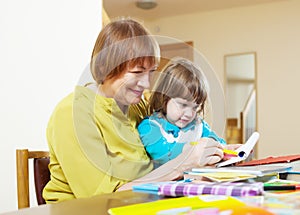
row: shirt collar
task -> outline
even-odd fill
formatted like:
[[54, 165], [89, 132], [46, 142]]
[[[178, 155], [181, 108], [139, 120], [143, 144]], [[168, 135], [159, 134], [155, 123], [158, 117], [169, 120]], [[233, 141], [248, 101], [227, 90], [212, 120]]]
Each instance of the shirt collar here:
[[155, 120], [159, 122], [164, 130], [169, 133], [171, 133], [175, 136], [173, 137], [177, 137], [181, 129], [184, 133], [185, 132], [189, 130], [193, 130], [195, 127], [196, 123], [196, 119], [194, 120], [185, 127], [184, 128], [180, 128], [177, 126], [173, 124], [168, 121], [163, 117], [159, 117], [158, 114], [159, 113], [154, 113], [153, 117], [154, 115]]

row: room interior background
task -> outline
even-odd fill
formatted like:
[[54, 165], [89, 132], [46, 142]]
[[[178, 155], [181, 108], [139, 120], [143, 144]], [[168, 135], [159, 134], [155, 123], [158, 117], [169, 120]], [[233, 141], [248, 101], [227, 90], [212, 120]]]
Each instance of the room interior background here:
[[[47, 149], [45, 134], [47, 123], [50, 115], [58, 101], [64, 96], [71, 92], [82, 72], [86, 67], [90, 57], [92, 47], [101, 25], [101, 1], [95, 0], [86, 2], [66, 0], [62, 2], [57, 0], [45, 3], [37, 0], [17, 1], [4, 0], [0, 2], [0, 25], [1, 29], [0, 40], [1, 71], [2, 79], [0, 94], [2, 102], [1, 108], [0, 135], [1, 139], [0, 150], [2, 154], [0, 163], [2, 172], [0, 199], [1, 203], [0, 212], [16, 210], [17, 206], [15, 172], [15, 148]], [[298, 124], [300, 120], [298, 94], [300, 90], [299, 80], [300, 32], [299, 22], [300, 18], [300, 0], [283, 0], [277, 2], [209, 11], [148, 20], [144, 20], [144, 23], [152, 33], [177, 38], [183, 41], [192, 41], [195, 48], [203, 53], [218, 76], [221, 83], [224, 83], [224, 55], [256, 51], [257, 63], [257, 107], [258, 130], [261, 134], [257, 152], [259, 158], [272, 155], [293, 154], [300, 152], [300, 148], [297, 141], [300, 128]]]
[[[287, 154], [294, 154], [300, 152], [300, 148], [295, 140], [300, 130], [297, 125], [300, 118], [298, 112], [300, 104], [297, 99], [297, 92], [300, 88], [298, 83], [299, 77], [300, 79], [298, 58], [300, 50], [300, 43], [297, 38], [300, 36], [300, 29], [297, 22], [300, 15], [297, 11], [300, 9], [300, 2], [296, 0], [282, 0], [268, 3], [251, 5], [243, 7], [237, 7], [221, 10], [217, 10], [167, 17], [147, 19], [143, 21], [153, 34], [168, 36], [176, 38], [182, 41], [192, 41], [194, 47], [204, 55], [214, 69], [220, 79], [221, 83], [225, 83], [224, 70], [224, 56], [237, 53], [256, 52], [256, 60], [257, 108], [257, 128], [261, 135], [258, 145], [257, 154], [257, 158]], [[107, 11], [109, 17], [109, 11]]]

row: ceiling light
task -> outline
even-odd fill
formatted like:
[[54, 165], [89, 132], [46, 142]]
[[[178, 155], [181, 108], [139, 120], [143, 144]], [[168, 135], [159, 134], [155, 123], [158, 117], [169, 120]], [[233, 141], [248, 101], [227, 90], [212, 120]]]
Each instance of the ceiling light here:
[[155, 8], [157, 5], [156, 1], [154, 0], [139, 0], [136, 2], [136, 6], [141, 9], [145, 9], [146, 10]]

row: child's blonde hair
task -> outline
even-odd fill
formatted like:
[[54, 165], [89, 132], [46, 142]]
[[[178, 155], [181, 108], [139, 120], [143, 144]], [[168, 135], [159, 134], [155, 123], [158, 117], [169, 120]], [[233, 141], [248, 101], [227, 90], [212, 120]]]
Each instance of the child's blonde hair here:
[[208, 86], [206, 78], [200, 69], [194, 64], [190, 61], [186, 59], [178, 57], [171, 59], [161, 72], [159, 76], [152, 89], [152, 93], [149, 99], [149, 106], [151, 112], [158, 112], [166, 116], [167, 104], [171, 98], [180, 98], [188, 100], [199, 104], [199, 114], [200, 112], [204, 113], [204, 107], [206, 100], [208, 96]]

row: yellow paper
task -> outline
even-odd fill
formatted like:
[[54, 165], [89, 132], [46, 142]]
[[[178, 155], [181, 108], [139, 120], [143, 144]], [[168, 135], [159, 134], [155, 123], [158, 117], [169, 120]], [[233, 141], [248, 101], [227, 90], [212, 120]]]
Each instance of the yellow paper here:
[[212, 181], [219, 182], [230, 182], [243, 180], [252, 178], [256, 178], [257, 176], [249, 174], [234, 173], [226, 172], [216, 172], [214, 173], [200, 173], [196, 174], [199, 175], [209, 179]]
[[167, 199], [160, 200], [153, 202], [143, 203], [126, 206], [118, 207], [109, 209], [109, 214], [114, 215], [153, 215], [157, 214], [157, 212], [170, 209], [191, 207], [191, 209], [210, 208], [217, 208], [221, 210], [224, 210], [236, 207], [246, 206], [244, 205], [246, 204], [233, 197], [228, 196], [206, 195], [200, 195], [202, 196], [187, 197], [183, 197]]

